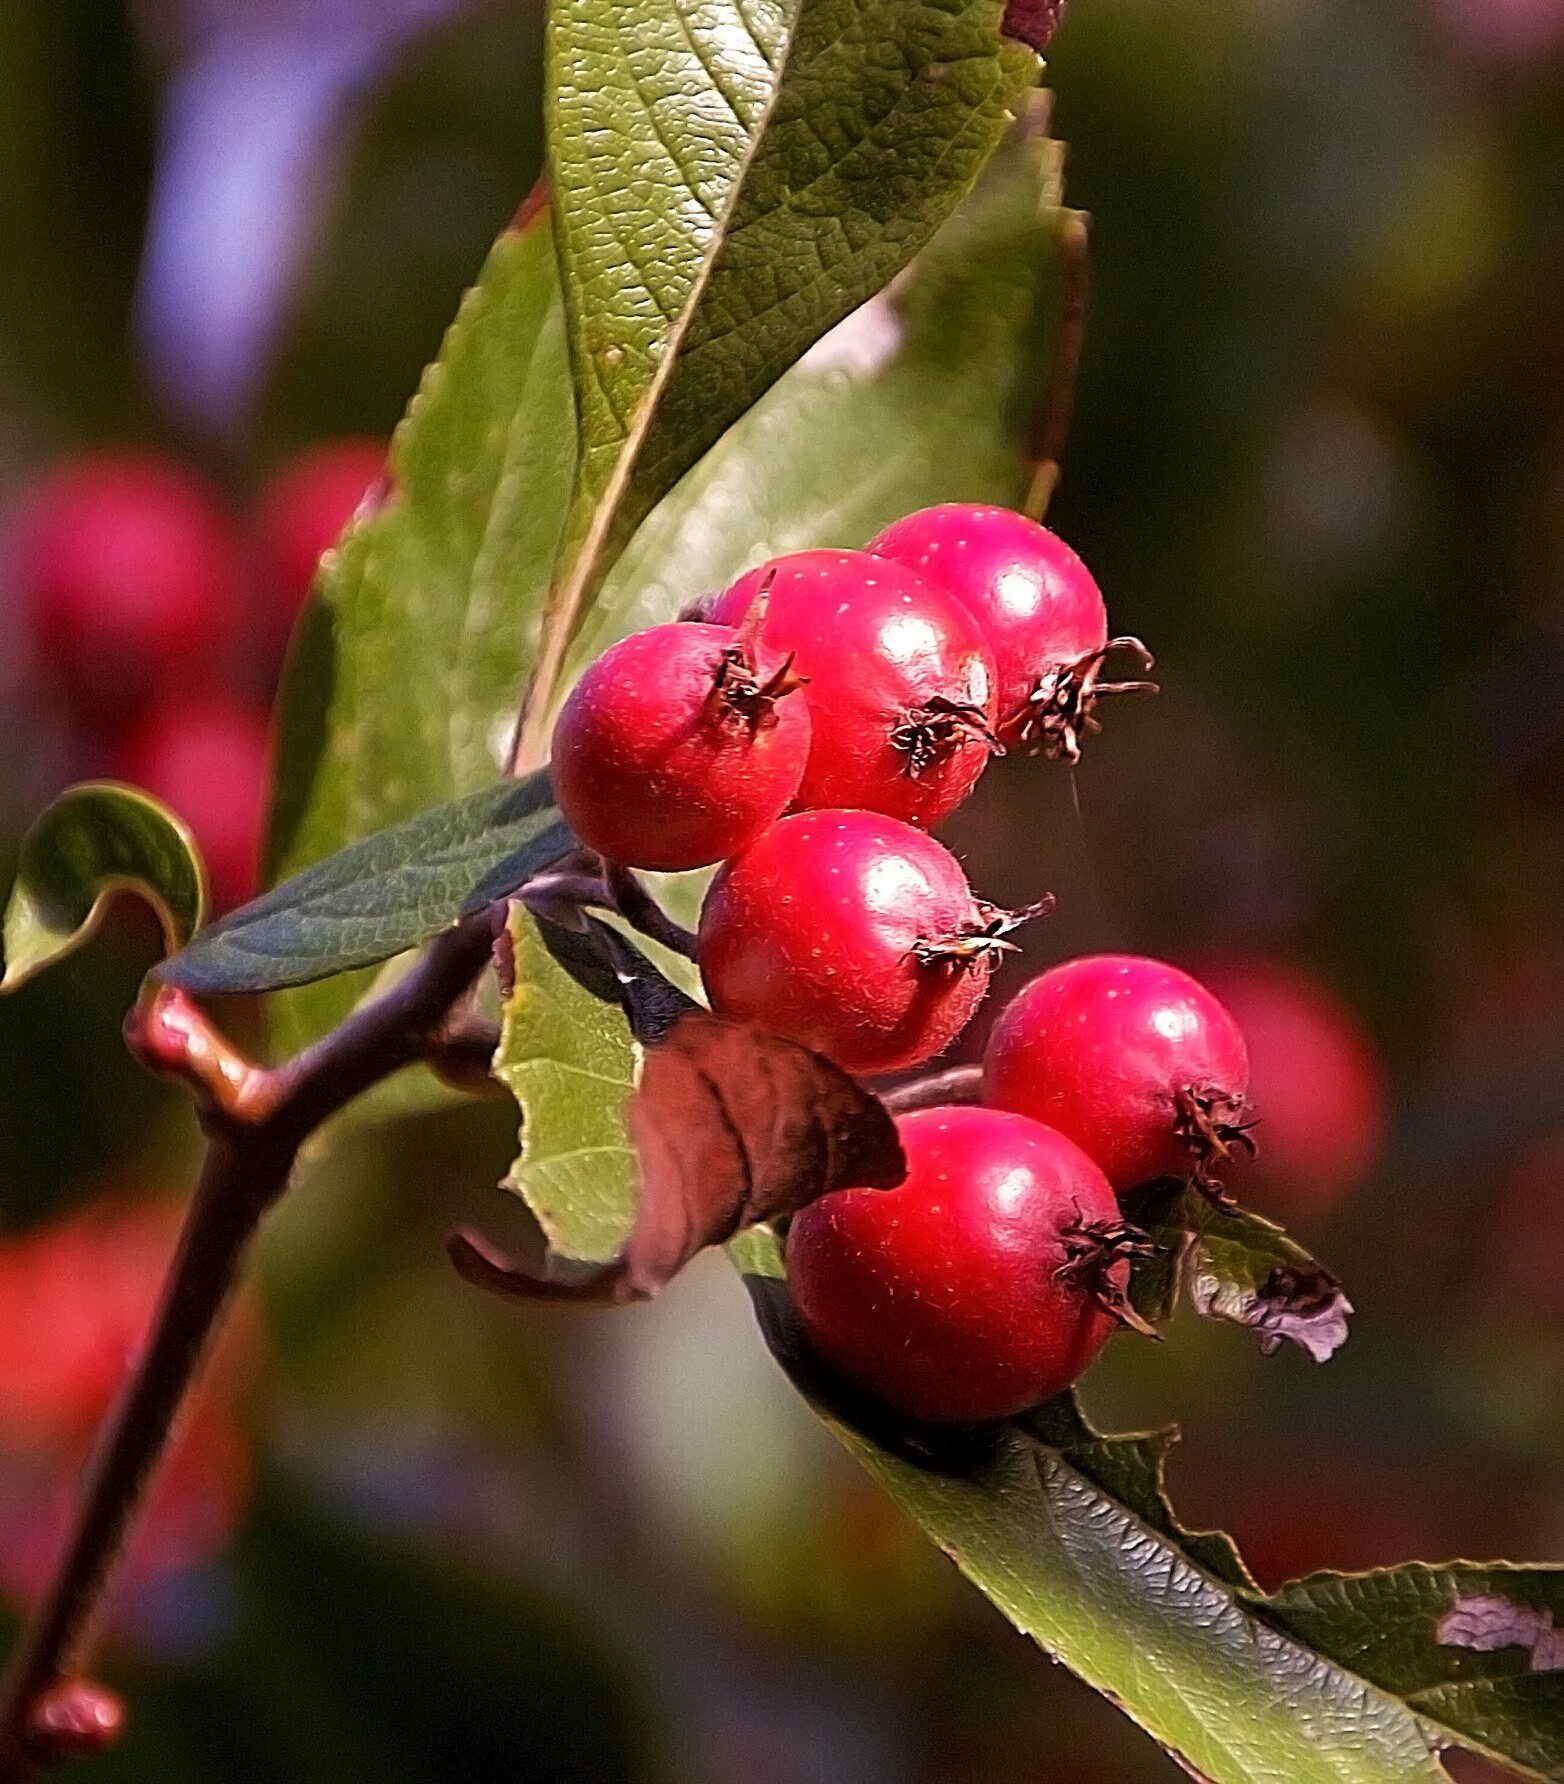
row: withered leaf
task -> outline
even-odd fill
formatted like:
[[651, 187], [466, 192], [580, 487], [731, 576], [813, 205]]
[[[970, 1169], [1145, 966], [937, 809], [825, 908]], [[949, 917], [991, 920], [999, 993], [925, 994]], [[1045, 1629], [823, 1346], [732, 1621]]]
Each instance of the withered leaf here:
[[590, 989], [604, 987], [610, 974], [634, 1034], [643, 1049], [638, 1081], [624, 1101], [623, 1122], [637, 1158], [637, 1216], [620, 1256], [607, 1266], [550, 1268], [541, 1274], [504, 1259], [475, 1234], [458, 1233], [449, 1245], [459, 1273], [480, 1286], [512, 1297], [614, 1304], [644, 1299], [658, 1292], [697, 1253], [760, 1221], [783, 1217], [834, 1188], [891, 1188], [905, 1176], [905, 1162], [892, 1118], [880, 1101], [827, 1059], [748, 1024], [730, 1022], [704, 1011], [670, 984], [624, 936], [589, 918], [579, 933], [547, 926], [549, 951]]
[[1460, 1597], [1437, 1625], [1436, 1638], [1443, 1645], [1487, 1653], [1517, 1646], [1528, 1651], [1530, 1672], [1564, 1671], [1564, 1629], [1558, 1628], [1551, 1610], [1519, 1603], [1498, 1594], [1484, 1593]]
[[1200, 1315], [1252, 1329], [1266, 1355], [1291, 1341], [1317, 1362], [1327, 1361], [1346, 1339], [1352, 1307], [1338, 1279], [1280, 1228], [1245, 1209], [1219, 1209], [1189, 1186], [1163, 1181], [1145, 1187], [1126, 1200], [1126, 1214], [1164, 1250], [1162, 1258], [1137, 1269], [1132, 1294], [1137, 1309], [1152, 1320], [1169, 1317], [1178, 1293], [1184, 1292]]

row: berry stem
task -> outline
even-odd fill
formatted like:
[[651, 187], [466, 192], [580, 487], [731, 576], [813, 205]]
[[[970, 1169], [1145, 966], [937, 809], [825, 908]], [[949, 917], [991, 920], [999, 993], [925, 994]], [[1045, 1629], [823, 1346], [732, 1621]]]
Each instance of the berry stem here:
[[636, 931], [687, 959], [695, 959], [696, 936], [666, 913], [634, 872], [616, 862], [599, 857], [595, 871], [570, 864], [534, 877], [519, 894], [522, 903], [535, 915], [566, 928], [581, 930], [584, 926], [583, 913], [591, 908], [619, 913]]
[[880, 1100], [891, 1113], [898, 1115], [925, 1108], [958, 1105], [973, 1105], [981, 1103], [983, 1073], [980, 1065], [957, 1065], [910, 1078], [879, 1092]]
[[604, 879], [611, 898], [611, 905], [639, 932], [685, 958], [692, 960], [696, 957], [697, 935], [675, 921], [658, 903], [635, 873], [619, 864], [604, 862]]
[[[189, 998], [166, 987], [154, 993], [127, 1021], [127, 1044], [149, 1069], [185, 1082], [194, 1092], [209, 1148], [140, 1362], [105, 1423], [63, 1554], [0, 1683], [0, 1784], [16, 1784], [82, 1750], [81, 1705], [113, 1701], [80, 1675], [106, 1591], [175, 1422], [231, 1301], [259, 1223], [285, 1190], [304, 1142], [347, 1103], [389, 1075], [439, 1051], [448, 1018], [490, 958], [491, 918], [486, 911], [445, 932], [393, 989], [291, 1061], [270, 1070], [242, 1059]], [[101, 1744], [110, 1744], [119, 1726], [107, 1712], [99, 1717]]]

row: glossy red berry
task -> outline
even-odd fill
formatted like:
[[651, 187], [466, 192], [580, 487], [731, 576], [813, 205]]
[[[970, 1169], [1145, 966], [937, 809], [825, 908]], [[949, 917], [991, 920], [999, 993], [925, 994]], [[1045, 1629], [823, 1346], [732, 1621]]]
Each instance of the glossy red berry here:
[[309, 593], [322, 556], [335, 545], [364, 500], [381, 485], [386, 475], [387, 444], [383, 439], [351, 437], [326, 442], [293, 455], [278, 466], [259, 496], [257, 521], [261, 544], [277, 601], [279, 626], [285, 634]]
[[150, 453], [105, 453], [66, 461], [37, 483], [24, 501], [18, 536], [17, 575], [41, 656], [67, 694], [101, 712], [122, 713], [139, 702], [150, 686], [205, 667], [230, 624], [237, 580], [237, 551], [226, 514], [207, 486], [177, 463]]
[[1383, 1142], [1388, 1122], [1388, 1096], [1384, 1069], [1373, 1045], [1350, 1006], [1314, 975], [1278, 959], [1236, 954], [1206, 961], [1200, 966], [1200, 979], [1229, 1009], [1244, 1033], [1251, 1065], [1250, 1090], [1264, 1117], [1261, 1153], [1243, 1177], [1280, 1213], [1323, 1212], [1365, 1178]]
[[1097, 728], [1090, 707], [1100, 694], [1143, 684], [1107, 684], [1099, 679], [1102, 662], [1113, 647], [1140, 648], [1133, 639], [1109, 642], [1107, 610], [1099, 587], [1077, 554], [1052, 531], [1014, 510], [971, 504], [947, 504], [921, 510], [889, 526], [868, 547], [872, 553], [905, 566], [954, 595], [981, 625], [996, 662], [998, 733], [1005, 745], [1033, 743], [1074, 761], [1084, 731]]
[[997, 937], [1008, 920], [975, 899], [957, 859], [931, 837], [894, 819], [863, 811], [810, 811], [783, 818], [722, 869], [711, 886], [701, 916], [697, 957], [711, 1006], [718, 1014], [752, 1022], [821, 1053], [851, 1072], [884, 1073], [914, 1065], [942, 1051], [963, 1028], [985, 994]]
[[995, 681], [992, 658], [977, 624], [956, 601], [909, 571], [859, 551], [817, 550], [783, 556], [747, 574], [716, 599], [710, 618], [738, 625], [764, 589], [769, 604], [763, 634], [770, 646], [792, 655], [805, 687], [814, 727], [810, 759], [796, 803], [800, 809], [863, 808], [928, 827], [957, 807], [976, 783], [992, 750]]
[[215, 906], [224, 911], [248, 900], [256, 890], [265, 819], [269, 774], [269, 742], [266, 716], [242, 702], [215, 694], [168, 701], [153, 708], [137, 722], [124, 741], [116, 768], [121, 777], [147, 790], [174, 810], [189, 825], [206, 862]]
[[561, 810], [581, 841], [611, 860], [638, 868], [679, 871], [712, 864], [741, 850], [786, 809], [801, 782], [810, 745], [810, 717], [787, 659], [730, 627], [681, 622], [655, 627], [621, 640], [590, 665], [560, 712], [552, 744], [552, 781]]
[[1139, 956], [1105, 955], [1070, 960], [1041, 974], [1021, 990], [995, 1023], [984, 1059], [985, 1101], [1054, 1125], [1096, 1160], [1120, 1191], [1157, 1176], [1187, 1174], [1215, 1192], [1214, 1167], [1246, 1139], [1249, 1063], [1243, 1036], [1229, 1011], [1197, 981], [1173, 966]]
[[906, 1115], [896, 1122], [909, 1165], [905, 1182], [891, 1190], [850, 1189], [825, 1195], [794, 1216], [787, 1239], [788, 1287], [806, 1336], [825, 1363], [878, 1400], [912, 1418], [935, 1423], [976, 1423], [1010, 1416], [1066, 1389], [1085, 1371], [1115, 1327], [1111, 1306], [1122, 1298], [1129, 1265], [1115, 1254], [1123, 1229], [1114, 1192], [1099, 1167], [1060, 1133], [1018, 1115], [982, 1108], [935, 1108]]

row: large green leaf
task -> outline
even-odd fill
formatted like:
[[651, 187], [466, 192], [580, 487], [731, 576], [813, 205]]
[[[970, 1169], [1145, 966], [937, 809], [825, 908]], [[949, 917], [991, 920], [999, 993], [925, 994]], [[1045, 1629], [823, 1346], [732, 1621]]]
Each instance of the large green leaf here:
[[554, 804], [546, 771], [518, 780], [506, 779], [355, 843], [295, 876], [206, 930], [159, 970], [164, 980], [197, 994], [271, 991], [296, 986], [380, 963], [417, 946], [457, 920], [514, 890], [575, 845]]
[[1365, 1574], [1321, 1574], [1287, 1585], [1265, 1602], [1266, 1617], [1307, 1643], [1337, 1656], [1384, 1689], [1404, 1698], [1425, 1721], [1458, 1740], [1547, 1780], [1564, 1779], [1564, 1569], [1459, 1562], [1435, 1566], [1418, 1563]]
[[[957, 1463], [938, 1469], [903, 1458], [825, 1413], [837, 1435], [928, 1535], [1014, 1624], [1120, 1706], [1197, 1775], [1222, 1784], [1364, 1784], [1445, 1779], [1435, 1752], [1450, 1735], [1557, 1778], [1564, 1673], [1528, 1674], [1536, 1643], [1547, 1640], [1564, 1591], [1561, 1571], [1410, 1567], [1380, 1576], [1321, 1576], [1264, 1599], [1226, 1537], [1183, 1530], [1166, 1499], [1161, 1472], [1171, 1433], [1109, 1438], [1092, 1431], [1068, 1398], [1003, 1428]], [[780, 1357], [796, 1369], [795, 1337], [776, 1313], [781, 1265], [774, 1239], [758, 1230], [733, 1245]], [[1515, 1643], [1502, 1655], [1465, 1653], [1451, 1646], [1450, 1611], [1498, 1593], [1512, 1603]]]
[[206, 897], [204, 875], [192, 836], [178, 818], [146, 794], [119, 784], [100, 782], [71, 787], [45, 810], [24, 837], [3, 921], [4, 974], [0, 989], [12, 990], [90, 938], [112, 893], [125, 890], [144, 898], [158, 914], [169, 950], [180, 948], [200, 925]]
[[[358, 839], [493, 782], [505, 757], [520, 685], [536, 647], [541, 605], [565, 512], [574, 461], [573, 412], [555, 259], [546, 212], [535, 209], [500, 238], [392, 443], [392, 491], [378, 510], [359, 519], [326, 566], [292, 654], [281, 703], [279, 763], [269, 853], [272, 878], [288, 876]], [[297, 1046], [339, 1021], [366, 985], [362, 974], [272, 1000], [277, 1033]]]
[[589, 597], [638, 524], [687, 469], [831, 326], [884, 287], [926, 242], [972, 184], [1041, 68], [1035, 52], [1002, 36], [1003, 0], [704, 0], [639, 0], [632, 21], [610, 0], [555, 0], [549, 26], [549, 136], [560, 255], [578, 402], [580, 448], [563, 577], [554, 593], [524, 744], [528, 761], [543, 754], [546, 720], [569, 642]]

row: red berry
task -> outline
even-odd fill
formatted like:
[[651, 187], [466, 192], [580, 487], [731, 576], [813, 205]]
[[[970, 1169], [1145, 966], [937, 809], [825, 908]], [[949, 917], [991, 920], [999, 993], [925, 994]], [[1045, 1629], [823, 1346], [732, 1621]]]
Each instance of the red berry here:
[[247, 705], [219, 694], [164, 703], [148, 712], [129, 733], [121, 752], [117, 772], [167, 804], [190, 826], [207, 866], [215, 904], [221, 911], [245, 902], [256, 890], [269, 784], [269, 743], [266, 717]]
[[974, 1423], [1007, 1417], [1062, 1391], [1077, 1379], [1099, 1352], [1116, 1323], [1101, 1301], [1122, 1295], [1129, 1266], [1113, 1254], [1122, 1231], [1115, 1194], [1099, 1167], [1060, 1133], [1020, 1116], [982, 1108], [935, 1108], [903, 1116], [897, 1124], [909, 1166], [906, 1180], [894, 1190], [850, 1189], [825, 1195], [794, 1216], [787, 1239], [788, 1285], [805, 1333], [824, 1362], [879, 1400], [913, 1418], [929, 1422]]
[[[1106, 605], [1096, 582], [1077, 555], [1057, 535], [1025, 516], [1006, 509], [969, 504], [949, 504], [921, 510], [893, 524], [869, 544], [870, 552], [905, 566], [954, 595], [980, 624], [997, 664], [997, 733], [1006, 745], [1038, 740], [1053, 753], [1076, 759], [1082, 731], [1095, 728], [1089, 709], [1096, 696], [1120, 688], [1096, 679], [1109, 644]], [[1134, 640], [1114, 641], [1134, 648]]]
[[152, 684], [205, 668], [230, 621], [237, 578], [236, 548], [227, 518], [214, 495], [182, 465], [149, 453], [102, 453], [66, 462], [37, 483], [24, 503], [18, 545], [18, 575], [40, 651], [66, 692], [99, 712], [132, 708]]
[[258, 523], [261, 543], [279, 600], [280, 628], [285, 634], [308, 596], [322, 556], [335, 545], [360, 506], [386, 476], [387, 444], [383, 439], [352, 437], [331, 441], [295, 454], [278, 466], [259, 496]]
[[957, 602], [910, 572], [861, 552], [822, 550], [789, 554], [752, 571], [719, 596], [709, 617], [732, 626], [740, 623], [761, 591], [767, 590], [766, 643], [792, 656], [806, 687], [814, 740], [797, 804], [800, 809], [863, 807], [928, 827], [953, 810], [971, 791], [990, 755], [995, 683], [992, 659], [978, 626]]
[[1377, 1053], [1349, 1005], [1312, 975], [1280, 960], [1235, 956], [1203, 963], [1200, 977], [1234, 1015], [1245, 1036], [1251, 1064], [1250, 1088], [1264, 1115], [1260, 1155], [1250, 1175], [1280, 1209], [1322, 1211], [1365, 1178], [1383, 1141], [1388, 1121], [1386, 1077]]
[[568, 699], [555, 726], [552, 757], [553, 784], [561, 810], [581, 841], [610, 859], [633, 867], [678, 871], [707, 865], [740, 851], [784, 811], [798, 789], [809, 752], [810, 716], [785, 658], [726, 626], [684, 623], [658, 626], [624, 639], [591, 664]]
[[1054, 1125], [1094, 1158], [1120, 1191], [1157, 1176], [1187, 1174], [1214, 1191], [1211, 1166], [1244, 1141], [1249, 1067], [1244, 1038], [1232, 1016], [1202, 985], [1175, 967], [1137, 956], [1104, 955], [1070, 960], [1032, 979], [1001, 1014], [991, 1034], [985, 1058], [985, 1101]]
[[747, 1020], [824, 1054], [849, 1071], [881, 1074], [914, 1065], [943, 1050], [964, 1027], [985, 993], [1002, 916], [975, 900], [958, 861], [934, 839], [894, 819], [859, 810], [797, 813], [775, 824], [717, 874], [702, 910], [697, 956], [712, 1008], [720, 1015]]

